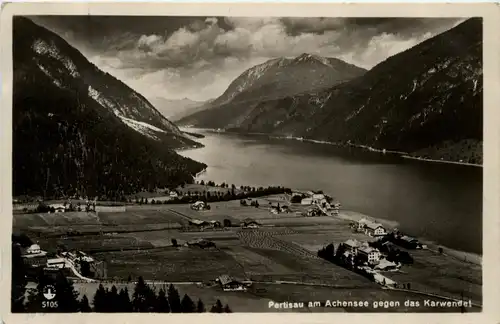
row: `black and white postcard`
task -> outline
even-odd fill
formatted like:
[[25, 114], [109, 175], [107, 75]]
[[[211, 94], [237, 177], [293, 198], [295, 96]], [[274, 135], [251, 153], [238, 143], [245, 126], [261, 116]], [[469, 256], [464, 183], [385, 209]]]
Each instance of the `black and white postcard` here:
[[[33, 320], [32, 314], [73, 313], [76, 321], [87, 313], [142, 313], [178, 315], [203, 312], [212, 321], [220, 316], [261, 316], [260, 321], [293, 321], [299, 314], [304, 322], [350, 321], [349, 313], [433, 313], [428, 320], [448, 321], [449, 312], [480, 323], [493, 322], [498, 304], [499, 191], [498, 90], [499, 85], [498, 8], [493, 5], [350, 5], [124, 4], [31, 4], [4, 5], [2, 16], [2, 138], [5, 149], [2, 194], [3, 249], [9, 256], [2, 265], [5, 323], [14, 323], [17, 315]], [[152, 321], [173, 321], [157, 316]]]

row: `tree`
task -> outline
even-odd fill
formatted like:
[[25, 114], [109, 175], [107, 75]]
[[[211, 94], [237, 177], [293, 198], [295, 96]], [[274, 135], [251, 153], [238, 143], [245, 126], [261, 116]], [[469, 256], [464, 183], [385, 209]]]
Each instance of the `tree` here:
[[132, 307], [133, 311], [138, 312], [149, 312], [153, 310], [155, 305], [154, 305], [156, 301], [156, 297], [154, 293], [150, 287], [145, 283], [143, 278], [140, 275], [134, 289], [132, 301]]
[[168, 313], [170, 312], [170, 308], [166, 293], [164, 289], [162, 288], [161, 288], [158, 293], [156, 305], [155, 312], [164, 313]]
[[183, 313], [194, 313], [196, 309], [196, 307], [194, 303], [190, 297], [186, 294], [185, 294], [181, 302], [181, 309]]
[[170, 307], [172, 313], [178, 313], [182, 312], [180, 297], [178, 292], [176, 288], [171, 284], [170, 285], [168, 289], [168, 300]]
[[201, 180], [200, 183], [200, 185], [205, 185], [204, 180]]
[[110, 291], [107, 292], [106, 297], [108, 305], [107, 310], [109, 312], [120, 312], [120, 301], [118, 293], [118, 291], [115, 285], [113, 285]]
[[174, 238], [172, 238], [171, 241], [173, 246], [176, 247], [178, 246], [178, 243], [176, 239]]
[[132, 280], [130, 273], [127, 279], [127, 283], [128, 281], [130, 283]]
[[84, 294], [80, 301], [79, 306], [80, 313], [81, 312], [91, 312], [92, 310], [89, 304], [89, 301], [86, 295]]
[[93, 300], [93, 304], [94, 312], [106, 312], [107, 310], [106, 292], [102, 284], [100, 284], [94, 296]]
[[220, 300], [218, 298], [216, 302], [214, 305], [213, 305], [210, 311], [212, 313], [222, 313], [223, 311], [223, 306]]
[[69, 281], [62, 273], [57, 275], [55, 284], [56, 296], [56, 300], [58, 303], [58, 312], [78, 312], [79, 308], [79, 302], [78, 300], [79, 294], [74, 288], [73, 283], [70, 279]]
[[132, 312], [133, 310], [132, 305], [127, 287], [125, 287], [121, 289], [118, 296], [119, 296], [120, 313], [121, 312]]
[[224, 227], [230, 227], [232, 226], [232, 222], [228, 219], [224, 219], [223, 222]]
[[201, 299], [198, 299], [196, 310], [199, 313], [207, 312], [206, 311], [204, 304]]
[[232, 311], [227, 303], [224, 307], [224, 313], [232, 313]]

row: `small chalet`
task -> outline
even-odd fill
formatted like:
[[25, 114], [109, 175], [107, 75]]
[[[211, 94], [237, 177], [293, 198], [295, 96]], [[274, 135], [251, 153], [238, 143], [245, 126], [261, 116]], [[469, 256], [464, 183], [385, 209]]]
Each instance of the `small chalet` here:
[[236, 280], [228, 275], [220, 275], [216, 280], [220, 285], [224, 292], [225, 291], [245, 291], [246, 289], [246, 285]]
[[369, 235], [370, 236], [384, 236], [386, 233], [385, 229], [381, 224], [377, 223], [367, 222], [365, 226], [365, 234]]

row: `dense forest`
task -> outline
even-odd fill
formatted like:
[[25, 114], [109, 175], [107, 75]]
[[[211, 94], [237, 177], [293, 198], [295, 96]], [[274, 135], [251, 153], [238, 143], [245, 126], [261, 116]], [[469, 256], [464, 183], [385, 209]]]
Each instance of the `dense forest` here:
[[[14, 19], [13, 147], [13, 195], [39, 195], [47, 198], [77, 195], [113, 198], [150, 188], [173, 186], [193, 181], [193, 175], [205, 168], [204, 164], [180, 156], [173, 150], [178, 147], [195, 146], [199, 144], [184, 136], [176, 127], [158, 113], [146, 100], [119, 81], [90, 64], [78, 51], [70, 46], [56, 35], [24, 18], [18, 17]], [[147, 122], [160, 130], [149, 137], [125, 124], [115, 111], [116, 106], [122, 115], [140, 122]], [[33, 50], [41, 39], [49, 46], [37, 52]], [[89, 92], [91, 88], [99, 89], [101, 94], [97, 99]]]

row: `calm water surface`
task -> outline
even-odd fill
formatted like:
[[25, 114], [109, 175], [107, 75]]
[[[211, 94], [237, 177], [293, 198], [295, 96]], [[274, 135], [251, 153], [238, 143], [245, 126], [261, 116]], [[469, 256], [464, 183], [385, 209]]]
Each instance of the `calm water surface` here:
[[184, 151], [180, 154], [208, 164], [207, 171], [198, 178], [238, 185], [258, 186], [279, 185], [296, 189], [322, 190], [338, 199], [342, 204], [343, 209], [359, 212], [373, 217], [396, 221], [400, 229], [410, 234], [430, 240], [454, 249], [481, 254], [482, 248], [482, 168], [407, 160], [398, 157], [327, 145], [288, 140], [271, 139], [265, 136], [225, 134], [196, 130], [207, 137], [197, 140], [204, 144], [204, 148]]

